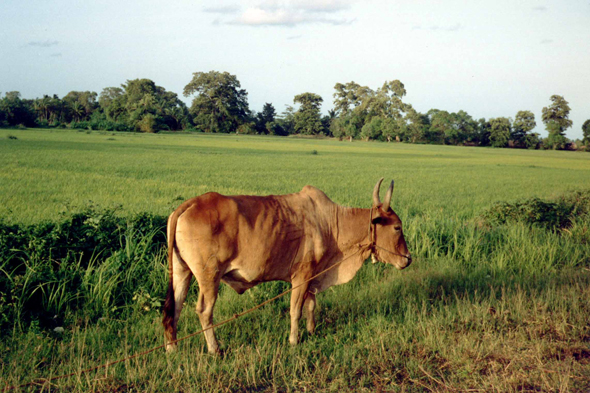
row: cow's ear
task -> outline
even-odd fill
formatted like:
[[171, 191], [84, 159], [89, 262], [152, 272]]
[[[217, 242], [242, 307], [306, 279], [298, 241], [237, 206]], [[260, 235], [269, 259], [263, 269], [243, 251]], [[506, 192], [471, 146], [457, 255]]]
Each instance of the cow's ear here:
[[381, 218], [383, 217], [378, 216], [372, 219], [372, 224], [374, 225], [381, 224], [383, 219]]

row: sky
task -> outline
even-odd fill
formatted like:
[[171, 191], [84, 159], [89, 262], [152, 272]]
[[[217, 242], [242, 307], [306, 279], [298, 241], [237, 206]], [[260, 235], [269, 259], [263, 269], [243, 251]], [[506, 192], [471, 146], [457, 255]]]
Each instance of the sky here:
[[132, 0], [0, 0], [0, 92], [19, 91], [24, 99], [56, 94], [62, 97], [72, 90], [101, 92], [104, 87], [119, 86], [129, 79], [148, 78], [169, 91], [175, 92], [189, 105], [193, 97], [183, 97], [182, 92], [194, 72], [226, 71], [236, 76], [247, 93], [250, 108], [259, 112], [267, 101], [281, 113], [299, 93], [310, 92], [322, 95], [324, 113], [333, 107], [334, 84], [353, 81], [376, 90], [386, 81], [399, 79], [408, 91], [404, 101], [423, 113], [433, 108], [454, 112], [464, 110], [474, 118], [514, 117], [520, 109], [534, 112], [538, 126], [535, 131], [546, 137], [541, 118], [542, 108], [551, 104], [550, 97], [555, 94], [563, 96], [570, 103], [573, 126], [565, 133], [571, 139], [582, 138], [581, 126], [590, 116], [590, 0], [475, 0], [469, 1], [441, 0], [248, 0], [244, 1]]

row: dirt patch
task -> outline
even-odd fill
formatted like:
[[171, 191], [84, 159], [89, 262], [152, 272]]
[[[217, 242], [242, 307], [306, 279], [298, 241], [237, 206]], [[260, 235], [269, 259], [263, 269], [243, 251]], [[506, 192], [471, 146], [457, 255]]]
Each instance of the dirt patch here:
[[590, 364], [590, 349], [585, 348], [581, 347], [557, 347], [549, 350], [543, 357], [548, 360], [551, 359], [562, 361], [572, 358], [577, 362], [584, 365]]

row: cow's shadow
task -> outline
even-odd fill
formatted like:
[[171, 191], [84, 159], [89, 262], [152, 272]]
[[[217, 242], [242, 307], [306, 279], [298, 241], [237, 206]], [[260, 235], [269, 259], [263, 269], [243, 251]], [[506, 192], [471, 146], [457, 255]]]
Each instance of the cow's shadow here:
[[[375, 267], [365, 264], [357, 277], [349, 284], [349, 288], [339, 288], [336, 296], [318, 296], [319, 309], [316, 313], [317, 325], [315, 335], [321, 337], [336, 333], [341, 323], [356, 323], [360, 325], [373, 318], [382, 318], [402, 323], [408, 317], [407, 310], [412, 309], [427, 315], [448, 308], [457, 307], [459, 302], [478, 305], [485, 304], [487, 312], [493, 317], [497, 312], [495, 305], [514, 298], [518, 293], [528, 299], [540, 297], [544, 293], [550, 291], [559, 292], [560, 288], [570, 288], [574, 285], [590, 286], [590, 270], [581, 267], [565, 269], [561, 271], [529, 274], [480, 268], [476, 270], [464, 269], [449, 269], [441, 271], [437, 269], [419, 268], [413, 271], [411, 266], [408, 271], [398, 272], [391, 267], [380, 268], [377, 274], [366, 270]], [[302, 340], [309, 339], [309, 335], [304, 333]]]

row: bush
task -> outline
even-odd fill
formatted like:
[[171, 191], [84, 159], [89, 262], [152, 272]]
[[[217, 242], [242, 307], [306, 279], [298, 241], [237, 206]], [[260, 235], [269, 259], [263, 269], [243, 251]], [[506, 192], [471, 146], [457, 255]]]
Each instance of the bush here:
[[152, 133], [157, 132], [156, 125], [156, 120], [155, 116], [149, 113], [145, 114], [137, 124], [138, 127], [140, 131], [147, 133]]
[[576, 191], [562, 196], [553, 201], [545, 201], [538, 198], [533, 198], [521, 201], [511, 203], [501, 202], [494, 205], [482, 214], [484, 221], [491, 225], [504, 224], [510, 222], [521, 222], [533, 226], [537, 226], [552, 230], [559, 230], [570, 227], [573, 220], [578, 217], [587, 215], [590, 211], [590, 190]]
[[34, 225], [22, 225], [10, 224], [0, 221], [0, 269], [3, 273], [0, 277], [0, 330], [5, 331], [14, 324], [26, 329], [31, 322], [40, 327], [50, 327], [56, 323], [56, 316], [62, 320], [77, 310], [83, 310], [86, 317], [95, 318], [109, 314], [120, 314], [138, 290], [154, 294], [154, 287], [165, 285], [158, 271], [153, 266], [154, 262], [164, 260], [162, 250], [165, 245], [165, 233], [166, 217], [142, 214], [129, 218], [117, 216], [114, 210], [104, 211], [90, 208], [80, 213], [73, 214], [59, 222], [46, 222]]
[[36, 126], [40, 128], [49, 128], [49, 122], [45, 120], [41, 120], [37, 119], [35, 121]]

